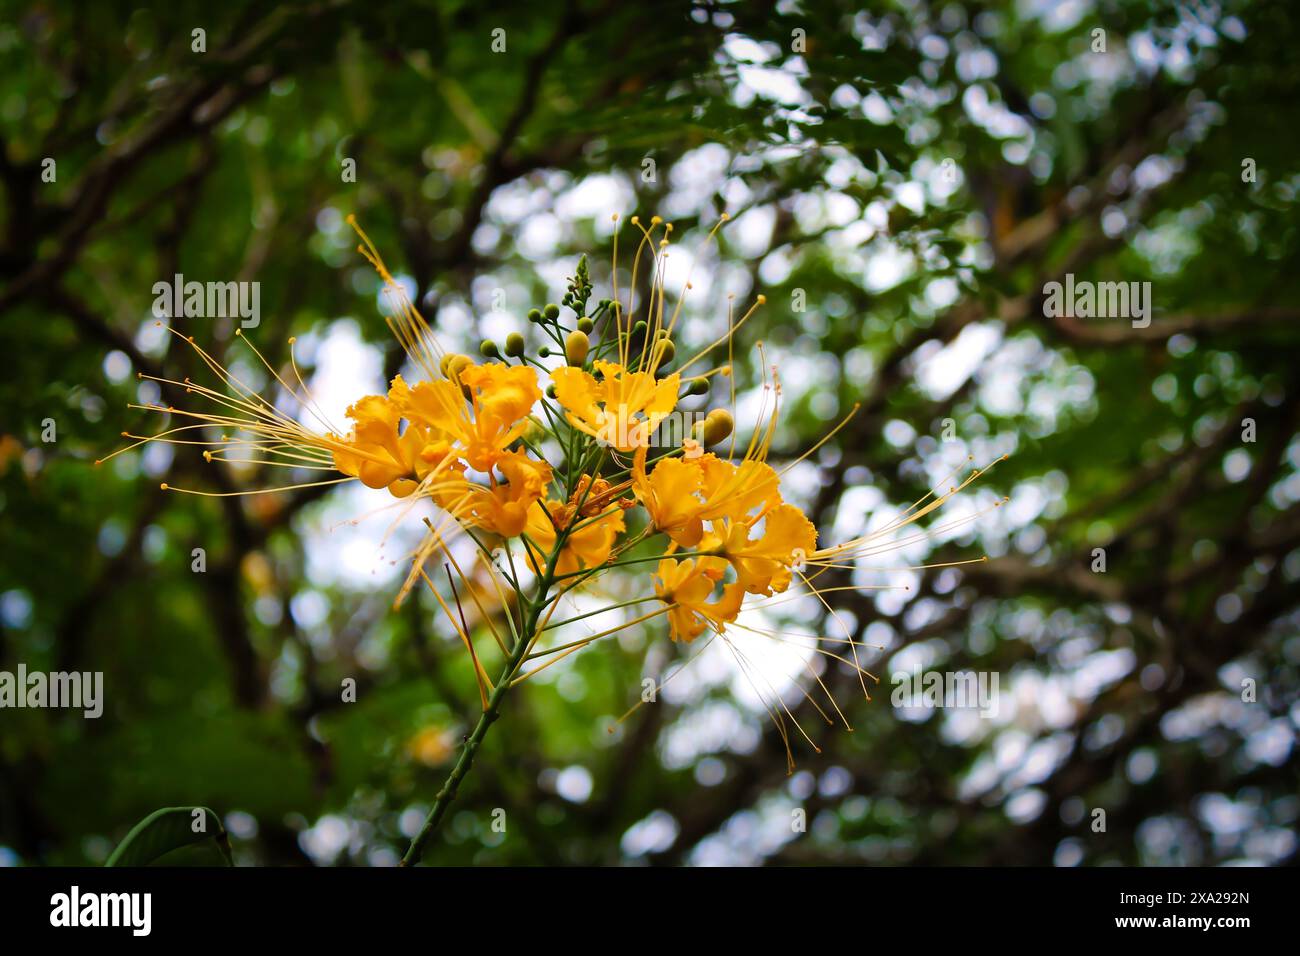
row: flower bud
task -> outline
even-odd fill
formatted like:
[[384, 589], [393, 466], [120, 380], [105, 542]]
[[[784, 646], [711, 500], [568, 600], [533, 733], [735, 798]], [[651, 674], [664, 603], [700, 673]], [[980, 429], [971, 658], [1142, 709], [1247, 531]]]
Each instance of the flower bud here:
[[443, 367], [444, 374], [451, 379], [458, 379], [461, 372], [467, 367], [473, 364], [472, 360], [467, 356], [462, 354], [451, 354], [446, 357]]
[[473, 364], [473, 360], [467, 355], [462, 355], [458, 352], [447, 352], [438, 363], [438, 367], [447, 378], [454, 378], [460, 375], [460, 369]]
[[505, 355], [513, 357], [518, 357], [524, 354], [525, 348], [525, 344], [524, 337], [519, 332], [513, 332], [508, 335], [505, 341]]
[[499, 357], [500, 353], [498, 347], [495, 342], [489, 339], [484, 339], [480, 346], [480, 353], [487, 358], [494, 358]]
[[734, 420], [730, 412], [724, 409], [715, 409], [710, 411], [703, 422], [696, 425], [696, 432], [702, 443], [707, 447], [716, 445], [730, 436], [734, 428]]
[[581, 367], [585, 362], [589, 351], [590, 343], [589, 339], [585, 332], [575, 330], [566, 337], [565, 344], [565, 357], [568, 365]]
[[675, 346], [670, 340], [664, 339], [658, 349], [660, 356], [656, 365], [656, 372], [668, 365], [675, 358]]
[[532, 323], [540, 323], [543, 317], [541, 312], [539, 309], [533, 308], [528, 311], [527, 316], [528, 321]]
[[560, 314], [560, 310], [558, 306], [553, 303], [550, 303], [545, 306], [543, 310], [543, 314], [546, 320], [552, 322], [556, 321]]
[[594, 327], [594, 323], [589, 317], [583, 316], [577, 322], [577, 329], [585, 333], [589, 333], [593, 331]]
[[698, 378], [691, 381], [686, 390], [685, 394], [693, 396], [704, 395], [709, 391], [709, 383], [707, 379], [703, 378]]

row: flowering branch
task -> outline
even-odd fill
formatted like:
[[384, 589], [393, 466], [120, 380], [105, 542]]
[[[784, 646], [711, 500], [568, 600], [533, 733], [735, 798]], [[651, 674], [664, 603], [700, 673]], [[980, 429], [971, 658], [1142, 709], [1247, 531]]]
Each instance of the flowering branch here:
[[[688, 358], [678, 360], [674, 340], [684, 303], [667, 310], [664, 275], [672, 226], [656, 217], [646, 226], [631, 218], [640, 236], [630, 278], [633, 291], [644, 257], [653, 271], [648, 300], [601, 299], [590, 308], [593, 286], [584, 256], [562, 301], [575, 317], [563, 322], [558, 304], [529, 311], [528, 318], [561, 350], [542, 345], [531, 354], [523, 332], [480, 344], [482, 362], [444, 350], [356, 222], [362, 253], [381, 275], [394, 307], [388, 321], [420, 379], [409, 384], [398, 374], [386, 394], [363, 396], [346, 410], [352, 429], [339, 435], [323, 418], [290, 350], [289, 368], [277, 368], [236, 331], [282, 389], [302, 407], [296, 416], [249, 388], [191, 339], [183, 338], [225, 387], [142, 375], [212, 403], [209, 412], [158, 405], [141, 406], [179, 421], [155, 435], [131, 436], [130, 449], [155, 440], [183, 445], [209, 444], [204, 460], [276, 465], [292, 475], [284, 487], [235, 493], [257, 494], [356, 481], [408, 504], [431, 503], [442, 517], [424, 520], [427, 531], [396, 602], [423, 581], [470, 657], [483, 711], [401, 863], [418, 864], [465, 779], [511, 688], [609, 635], [665, 617], [670, 639], [690, 644], [706, 632], [729, 650], [747, 677], [753, 669], [740, 642], [756, 636], [796, 645], [854, 671], [867, 694], [856, 641], [842, 621], [843, 637], [764, 630], [736, 620], [749, 596], [771, 599], [798, 585], [829, 609], [817, 576], [918, 540], [897, 536], [979, 476], [975, 469], [943, 494], [924, 496], [889, 525], [859, 538], [819, 550], [816, 530], [800, 508], [782, 498], [779, 473], [767, 463], [782, 398], [776, 367], [765, 370], [758, 419], [737, 457], [734, 385], [729, 408], [714, 407], [686, 433], [669, 427], [681, 401], [709, 394], [715, 376], [731, 379], [731, 363], [689, 375], [685, 372], [721, 344], [733, 355], [735, 333], [764, 301], [762, 296], [738, 319], [728, 310], [727, 333]], [[591, 615], [548, 624], [561, 599], [610, 570], [654, 564], [647, 593], [600, 609], [609, 612], [654, 599], [660, 606], [601, 631], [534, 651], [543, 634]], [[465, 592], [504, 658], [497, 681], [488, 676], [461, 593]], [[791, 765], [789, 725], [811, 743], [784, 699], [769, 684], [767, 693], [754, 686], [785, 742]], [[487, 581], [459, 562], [451, 546], [462, 536], [470, 541]], [[811, 691], [822, 690], [842, 720], [840, 707], [814, 672], [814, 684], [793, 686], [826, 717]], [[450, 594], [445, 598], [423, 568], [435, 556], [444, 565]], [[505, 610], [510, 640], [498, 633], [484, 600]], [[847, 417], [787, 469], [812, 453], [848, 421]], [[168, 491], [225, 497], [231, 493], [164, 487]], [[941, 527], [945, 531], [980, 517], [976, 514]], [[516, 564], [515, 539], [524, 553]]]

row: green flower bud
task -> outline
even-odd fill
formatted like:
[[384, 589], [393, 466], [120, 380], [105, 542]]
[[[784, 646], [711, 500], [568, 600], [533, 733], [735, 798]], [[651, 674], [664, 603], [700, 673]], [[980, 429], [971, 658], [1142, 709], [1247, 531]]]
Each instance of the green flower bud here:
[[543, 358], [548, 357], [552, 354], [552, 352], [549, 346], [541, 346], [538, 351], [538, 355]]
[[545, 391], [547, 396], [552, 399], [556, 399], [556, 392], [554, 384], [548, 384]]
[[716, 445], [730, 436], [734, 428], [734, 420], [730, 412], [724, 409], [714, 409], [708, 413], [703, 423], [697, 424], [696, 429], [702, 443], [707, 447]]
[[525, 341], [523, 335], [517, 332], [509, 334], [506, 339], [504, 352], [507, 356], [516, 357], [523, 355], [525, 348]]
[[462, 366], [470, 362], [469, 357], [456, 353], [445, 353], [440, 362], [440, 369], [444, 376], [451, 378], [452, 374], [451, 368], [454, 360], [464, 360]]
[[445, 357], [444, 372], [449, 379], [458, 379], [461, 372], [467, 367], [473, 364], [472, 360], [468, 356], [461, 354], [451, 354]]
[[546, 320], [552, 322], [556, 321], [560, 314], [560, 310], [558, 306], [552, 303], [544, 306], [543, 314]]
[[484, 339], [480, 346], [480, 352], [484, 357], [489, 358], [499, 357], [500, 353], [497, 344], [493, 341], [489, 339]]
[[538, 323], [542, 321], [542, 314], [539, 309], [533, 308], [528, 311], [527, 316], [528, 321], [532, 323]]
[[710, 388], [708, 380], [703, 378], [699, 378], [691, 381], [686, 390], [687, 395], [697, 396], [706, 394]]
[[594, 323], [589, 317], [583, 316], [576, 323], [578, 330], [588, 334], [594, 330]]
[[585, 332], [575, 330], [566, 337], [565, 344], [565, 356], [568, 365], [581, 367], [585, 362], [589, 351], [590, 341]]

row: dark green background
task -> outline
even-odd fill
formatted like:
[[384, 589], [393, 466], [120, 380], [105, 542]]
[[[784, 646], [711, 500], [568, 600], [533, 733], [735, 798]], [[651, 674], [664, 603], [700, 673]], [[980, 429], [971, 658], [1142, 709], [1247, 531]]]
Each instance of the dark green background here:
[[[612, 737], [605, 728], [674, 653], [662, 628], [578, 655], [509, 701], [428, 860], [446, 863], [1183, 863], [1295, 861], [1300, 457], [1297, 33], [1287, 3], [1230, 3], [1196, 14], [1169, 4], [1085, 3], [1045, 16], [1052, 4], [635, 4], [323, 3], [0, 4], [0, 529], [0, 668], [103, 670], [108, 700], [98, 722], [56, 711], [0, 711], [0, 864], [100, 863], [133, 823], [161, 805], [206, 804], [227, 818], [239, 863], [391, 863], [447, 770], [413, 763], [403, 744], [421, 726], [464, 734], [478, 706], [460, 644], [427, 600], [392, 614], [390, 584], [312, 580], [306, 568], [340, 559], [302, 528], [335, 518], [340, 503], [316, 491], [245, 500], [165, 496], [157, 486], [261, 487], [277, 476], [219, 471], [191, 455], [90, 467], [126, 430], [146, 427], [128, 370], [191, 375], [193, 356], [150, 339], [152, 283], [172, 276], [261, 282], [260, 347], [282, 362], [285, 340], [353, 320], [392, 374], [402, 363], [375, 304], [376, 282], [338, 218], [355, 211], [450, 344], [472, 344], [464, 316], [489, 312], [492, 288], [507, 288], [507, 314], [485, 328], [499, 337], [535, 305], [558, 300], [577, 254], [590, 251], [600, 296], [608, 279], [608, 213], [669, 211], [688, 245], [724, 211], [758, 210], [724, 231], [711, 289], [690, 310], [685, 339], [703, 342], [728, 290], [769, 304], [739, 338], [738, 381], [757, 381], [756, 340], [783, 370], [786, 404], [772, 460], [794, 458], [856, 401], [864, 407], [790, 492], [824, 528], [863, 529], [864, 507], [919, 498], [941, 460], [1014, 454], [981, 481], [977, 505], [1003, 494], [1025, 503], [928, 552], [933, 561], [992, 555], [960, 574], [926, 573], [904, 602], [844, 591], [834, 601], [865, 641], [890, 643], [872, 667], [885, 681], [867, 704], [841, 669], [824, 674], [857, 729], [851, 734], [797, 711], [822, 751], [800, 746], [793, 778], [773, 728], [722, 679], [644, 709]], [[998, 672], [1009, 715], [956, 737], [948, 714], [907, 715], [890, 705], [891, 656], [904, 646], [929, 669]], [[1091, 281], [1152, 281], [1153, 324], [1043, 318], [1042, 285], [1069, 272]], [[567, 215], [557, 198], [589, 176], [615, 176], [628, 205]], [[945, 158], [960, 172], [955, 194], [916, 212], [897, 202], [907, 180], [933, 182]], [[802, 90], [799, 108], [771, 101], [751, 69], [783, 71]], [[911, 253], [916, 268], [885, 290], [868, 278], [891, 249]], [[229, 323], [200, 321], [189, 330], [217, 355], [236, 357]], [[327, 600], [324, 621], [293, 604], [309, 588]], [[996, 353], [980, 356], [967, 327], [998, 336]], [[542, 253], [528, 236], [538, 223], [557, 229]], [[359, 703], [339, 704], [342, 678], [359, 681]], [[357, 183], [341, 182], [342, 158], [357, 159]], [[190, 572], [193, 547], [206, 548], [207, 572]], [[925, 298], [946, 277], [957, 301]], [[790, 832], [793, 808], [807, 810], [807, 833]], [[1093, 548], [1106, 548], [1106, 574], [1091, 572]], [[57, 159], [57, 182], [41, 181], [43, 158]], [[1255, 703], [1240, 700], [1244, 677], [1258, 681]], [[496, 807], [508, 812], [505, 835], [489, 828]], [[207, 30], [207, 53], [190, 51], [196, 27]], [[493, 29], [506, 29], [506, 53], [490, 51]], [[1106, 30], [1107, 53], [1090, 51], [1095, 28]], [[57, 422], [57, 443], [41, 442], [44, 419]]]

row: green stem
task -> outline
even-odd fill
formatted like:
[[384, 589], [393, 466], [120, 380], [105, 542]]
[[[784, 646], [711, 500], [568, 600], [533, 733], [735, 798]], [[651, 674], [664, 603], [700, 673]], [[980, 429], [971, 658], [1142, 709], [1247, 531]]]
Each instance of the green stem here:
[[[528, 652], [538, 634], [538, 622], [543, 611], [549, 604], [548, 595], [552, 586], [562, 578], [554, 573], [558, 559], [574, 529], [572, 526], [557, 533], [556, 541], [546, 562], [545, 571], [539, 576], [534, 600], [527, 604], [513, 648], [483, 711], [451, 772], [438, 793], [426, 819], [401, 861], [401, 866], [410, 866], [422, 860], [425, 845], [438, 829], [462, 782], [469, 772], [491, 725], [498, 719], [502, 702], [522, 664], [528, 659]], [[570, 492], [574, 481], [572, 456], [568, 455]], [[591, 488], [590, 483], [577, 506], [581, 508]], [[514, 573], [512, 550], [506, 541], [507, 553]], [[516, 575], [511, 583], [519, 590]], [[602, 448], [600, 462], [604, 462], [604, 452]]]
[[[510, 687], [510, 681], [523, 659], [531, 642], [521, 635], [489, 699], [488, 706], [482, 713], [455, 766], [435, 798], [434, 804], [419, 832], [413, 840], [401, 862], [401, 866], [410, 866], [422, 860], [425, 845], [438, 828], [450, 805], [455, 798], [461, 783], [469, 771], [491, 724], [499, 717], [501, 703]], [[531, 625], [535, 626], [537, 617], [535, 611], [530, 614]]]
[[566, 536], [561, 534], [547, 562], [545, 572], [537, 583], [535, 600], [528, 605], [515, 644], [484, 709], [449, 776], [435, 798], [434, 803], [422, 826], [401, 861], [401, 866], [411, 866], [422, 859], [426, 843], [434, 835], [470, 769], [489, 728], [500, 717], [500, 707], [515, 675], [524, 661], [535, 636], [539, 619], [544, 608], [550, 603], [546, 598], [555, 579], [554, 572], [558, 556], [564, 545]]
[[606, 612], [657, 599], [654, 595], [638, 598], [601, 608], [572, 617], [562, 621], [550, 623], [543, 627], [542, 631], [558, 628]]
[[[707, 556], [718, 556], [720, 552], [715, 550], [709, 551], [690, 551], [680, 552], [669, 555], [656, 555], [627, 559], [600, 565], [597, 569], [602, 571], [607, 569], [654, 561], [660, 561], [666, 558], [679, 559]], [[584, 569], [577, 571], [571, 572], [557, 576], [556, 581], [571, 579], [576, 576], [583, 576], [596, 569]]]

